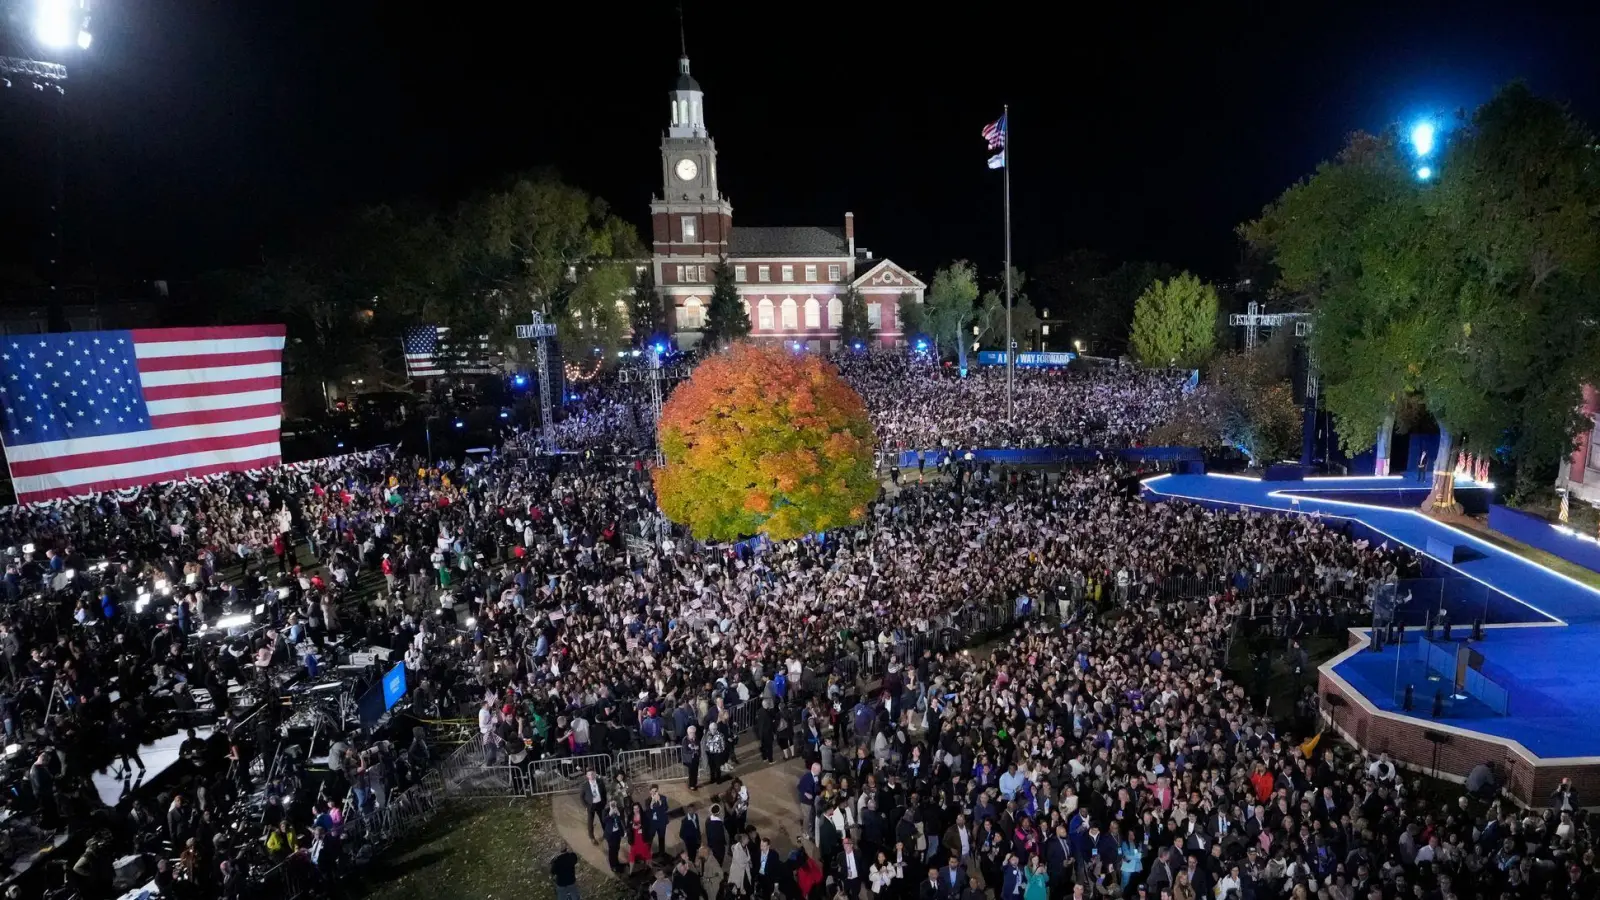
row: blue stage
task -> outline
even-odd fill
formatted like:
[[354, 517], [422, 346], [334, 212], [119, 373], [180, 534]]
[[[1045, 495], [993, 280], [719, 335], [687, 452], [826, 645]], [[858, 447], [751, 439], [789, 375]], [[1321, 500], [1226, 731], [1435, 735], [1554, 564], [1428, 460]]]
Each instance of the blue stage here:
[[[1411, 717], [1515, 741], [1541, 758], [1600, 756], [1600, 665], [1600, 591], [1417, 512], [1427, 490], [1405, 476], [1333, 478], [1267, 481], [1235, 475], [1157, 475], [1143, 482], [1146, 500], [1182, 499], [1217, 508], [1245, 508], [1284, 513], [1320, 514], [1323, 518], [1349, 522], [1357, 536], [1402, 543], [1428, 556], [1429, 574], [1437, 577], [1458, 641], [1478, 616], [1488, 625], [1485, 640], [1471, 646], [1483, 655], [1482, 674], [1507, 691], [1506, 716], [1473, 697], [1449, 701], [1443, 717], [1431, 718], [1432, 700], [1439, 685], [1417, 661], [1415, 647], [1346, 653], [1332, 664], [1332, 671], [1381, 711], [1400, 713], [1404, 684], [1414, 685], [1415, 705]], [[1412, 626], [1421, 624], [1422, 600], [1396, 607], [1396, 618]], [[1457, 492], [1487, 494], [1493, 487], [1458, 479]]]

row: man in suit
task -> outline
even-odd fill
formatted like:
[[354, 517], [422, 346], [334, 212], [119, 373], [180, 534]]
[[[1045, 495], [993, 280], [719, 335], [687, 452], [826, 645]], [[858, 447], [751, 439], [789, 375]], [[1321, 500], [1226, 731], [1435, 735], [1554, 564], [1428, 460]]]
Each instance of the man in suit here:
[[927, 872], [927, 878], [919, 885], [917, 900], [945, 900], [944, 887], [941, 876], [941, 872], [938, 868], [930, 867]]
[[797, 787], [797, 800], [802, 813], [802, 833], [808, 840], [817, 841], [816, 828], [816, 800], [821, 792], [822, 770], [820, 763], [813, 763], [799, 780]]
[[705, 826], [704, 833], [706, 842], [711, 854], [717, 861], [719, 865], [723, 865], [727, 850], [727, 830], [722, 814], [722, 808], [720, 804], [713, 804], [709, 811], [709, 818]]
[[833, 875], [843, 887], [847, 900], [858, 900], [862, 884], [866, 874], [866, 863], [848, 836], [842, 839], [841, 850], [835, 859]]
[[961, 870], [955, 859], [951, 858], [938, 872], [938, 883], [941, 900], [959, 900], [960, 895], [967, 885], [967, 874]]
[[687, 808], [683, 819], [680, 824], [680, 839], [684, 846], [690, 860], [695, 859], [702, 842], [702, 835], [697, 804], [690, 804]]
[[592, 844], [598, 844], [594, 829], [596, 821], [602, 814], [605, 808], [607, 799], [607, 790], [593, 769], [589, 768], [586, 772], [585, 781], [582, 790], [582, 798], [585, 806], [587, 831]]
[[763, 837], [760, 842], [759, 852], [752, 864], [753, 874], [756, 886], [756, 897], [770, 897], [777, 886], [785, 883], [785, 866], [779, 853], [772, 847], [770, 838]]
[[659, 854], [666, 855], [665, 843], [670, 813], [670, 804], [666, 797], [662, 794], [658, 785], [651, 784], [646, 812], [648, 820], [649, 835], [647, 839], [656, 842]]
[[1058, 824], [1055, 829], [1055, 834], [1046, 843], [1044, 848], [1049, 884], [1055, 889], [1052, 893], [1056, 896], [1060, 896], [1060, 888], [1067, 884], [1069, 872], [1073, 862], [1072, 847], [1065, 824]]
[[1027, 881], [1027, 875], [1016, 853], [1010, 853], [1007, 857], [1001, 873], [1002, 887], [999, 900], [1022, 900], [1026, 889]]

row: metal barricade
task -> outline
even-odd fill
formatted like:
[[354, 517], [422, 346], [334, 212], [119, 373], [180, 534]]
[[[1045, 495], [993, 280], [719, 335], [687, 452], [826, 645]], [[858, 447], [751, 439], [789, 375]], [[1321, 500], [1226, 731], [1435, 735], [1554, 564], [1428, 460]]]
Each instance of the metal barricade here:
[[687, 770], [681, 760], [681, 749], [674, 745], [664, 747], [618, 752], [615, 762], [616, 769], [626, 774], [631, 783], [636, 785], [687, 780]]
[[594, 754], [585, 756], [545, 759], [527, 766], [523, 775], [523, 796], [541, 796], [579, 792], [586, 779], [586, 772], [592, 768], [602, 780], [610, 774], [613, 763], [612, 757], [605, 754]]

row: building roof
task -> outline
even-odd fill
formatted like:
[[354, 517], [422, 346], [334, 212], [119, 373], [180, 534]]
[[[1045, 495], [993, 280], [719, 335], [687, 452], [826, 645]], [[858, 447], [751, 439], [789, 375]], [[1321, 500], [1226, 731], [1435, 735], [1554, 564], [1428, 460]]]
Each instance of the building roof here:
[[753, 227], [736, 225], [731, 230], [728, 252], [731, 257], [848, 257], [848, 244], [842, 228], [811, 226], [781, 227]]

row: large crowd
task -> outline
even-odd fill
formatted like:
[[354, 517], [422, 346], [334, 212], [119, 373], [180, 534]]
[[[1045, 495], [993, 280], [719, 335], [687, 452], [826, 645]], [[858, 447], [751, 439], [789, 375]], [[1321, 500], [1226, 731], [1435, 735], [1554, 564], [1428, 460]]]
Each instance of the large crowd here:
[[1152, 373], [1125, 367], [1099, 369], [1015, 368], [1011, 412], [1007, 414], [1005, 367], [977, 366], [963, 376], [953, 365], [940, 366], [915, 354], [878, 350], [869, 352], [840, 354], [834, 360], [844, 378], [865, 398], [880, 442], [886, 449], [907, 450], [970, 448], [1090, 447], [1112, 449], [1139, 445], [1154, 426], [1170, 420], [1183, 400], [1184, 377], [1170, 373]]
[[[616, 867], [661, 863], [649, 890], [659, 896], [855, 899], [864, 892], [907, 900], [1049, 900], [1069, 896], [1156, 898], [1590, 896], [1600, 880], [1582, 808], [1567, 794], [1541, 813], [1521, 814], [1487, 794], [1443, 797], [1317, 733], [1314, 683], [1303, 641], [1362, 621], [1377, 583], [1413, 574], [1418, 561], [1400, 548], [1352, 542], [1334, 522], [1141, 501], [1134, 472], [1113, 464], [1040, 473], [958, 463], [944, 476], [888, 488], [860, 526], [802, 541], [706, 547], [658, 525], [646, 466], [637, 455], [605, 453], [637, 419], [597, 393], [567, 430], [593, 439], [577, 454], [541, 457], [523, 437], [478, 463], [440, 464], [376, 453], [12, 511], [0, 519], [0, 540], [15, 558], [4, 578], [5, 727], [38, 750], [8, 802], [14, 815], [91, 836], [69, 879], [86, 896], [110, 896], [111, 859], [148, 851], [164, 896], [241, 897], [265, 865], [295, 866], [326, 890], [349, 869], [343, 840], [430, 765], [427, 743], [332, 725], [325, 767], [276, 752], [284, 713], [270, 702], [248, 717], [223, 698], [252, 690], [271, 698], [340, 652], [380, 647], [407, 666], [410, 709], [425, 719], [473, 715], [483, 762], [511, 766], [635, 747], [666, 747], [687, 767], [689, 798], [612, 778], [586, 798]], [[1181, 390], [1163, 376], [1025, 376], [1034, 408], [1077, 402], [1029, 432], [958, 423], [993, 404], [991, 375], [963, 381], [873, 358], [842, 366], [873, 400], [890, 384], [916, 416], [876, 403], [879, 431], [906, 446], [1132, 442]], [[792, 830], [807, 837], [797, 855], [782, 855], [745, 821], [751, 797], [730, 769], [741, 758], [804, 757]], [[132, 769], [146, 740], [171, 731], [202, 689], [215, 706], [215, 726], [184, 741], [180, 778], [142, 791]], [[1251, 633], [1266, 653], [1244, 677], [1228, 675], [1230, 641]], [[108, 809], [92, 781], [107, 770], [129, 786]], [[979, 634], [996, 640], [989, 653], [963, 652]], [[1275, 683], [1289, 686], [1276, 711], [1265, 702]]]

